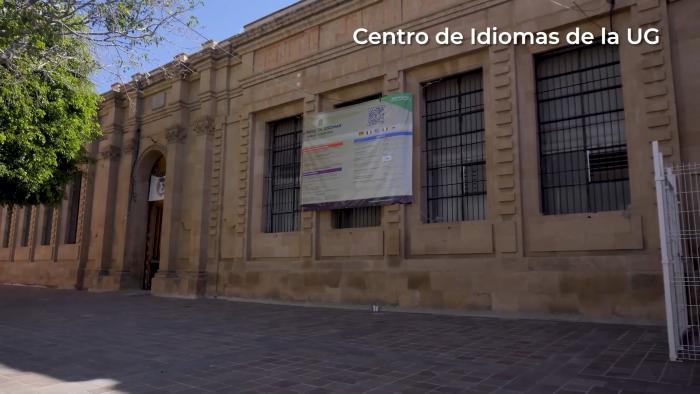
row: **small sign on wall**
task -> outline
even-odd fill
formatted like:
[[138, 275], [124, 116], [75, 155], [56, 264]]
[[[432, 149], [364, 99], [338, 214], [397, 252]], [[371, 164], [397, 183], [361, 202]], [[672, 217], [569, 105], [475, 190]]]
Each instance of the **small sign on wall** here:
[[152, 175], [150, 178], [149, 195], [148, 201], [161, 201], [164, 199], [165, 187], [165, 176], [161, 177], [155, 176]]

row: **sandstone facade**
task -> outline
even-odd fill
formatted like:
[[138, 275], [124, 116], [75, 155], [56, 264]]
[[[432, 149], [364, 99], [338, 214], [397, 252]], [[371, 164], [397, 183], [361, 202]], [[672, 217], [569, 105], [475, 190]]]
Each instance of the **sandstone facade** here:
[[[140, 288], [143, 284], [149, 222], [148, 186], [154, 164], [164, 157], [166, 187], [162, 210], [158, 269], [151, 290], [158, 295], [256, 298], [321, 303], [363, 304], [376, 303], [412, 308], [438, 308], [539, 316], [567, 314], [591, 320], [663, 321], [664, 306], [650, 141], [659, 140], [667, 162], [700, 161], [700, 79], [696, 70], [700, 60], [700, 2], [693, 0], [617, 0], [610, 19], [606, 0], [580, 1], [580, 11], [542, 0], [318, 0], [303, 1], [246, 26], [245, 31], [218, 44], [206, 43], [200, 51], [130, 83], [105, 94], [100, 116], [104, 136], [89, 147], [97, 161], [87, 168], [81, 184], [74, 243], [65, 243], [71, 209], [68, 199], [61, 209], [38, 207], [4, 209], [0, 225], [7, 242], [0, 244], [0, 282], [97, 289]], [[446, 27], [462, 31], [496, 26], [502, 31], [570, 31], [576, 27], [596, 33], [612, 21], [616, 30], [656, 26], [663, 33], [660, 45], [636, 45], [620, 42], [619, 51], [629, 166], [629, 206], [622, 210], [544, 216], [541, 209], [534, 57], [553, 48], [541, 46], [480, 46], [464, 45], [360, 46], [352, 42], [352, 33], [358, 26], [377, 31], [399, 28], [433, 33]], [[382, 206], [380, 226], [335, 229], [329, 211], [301, 212], [297, 232], [270, 233], [263, 231], [268, 124], [275, 120], [333, 109], [336, 104], [392, 91], [414, 94], [414, 203]], [[485, 137], [486, 209], [484, 220], [425, 223], [423, 124], [425, 82], [480, 69], [483, 76]]]

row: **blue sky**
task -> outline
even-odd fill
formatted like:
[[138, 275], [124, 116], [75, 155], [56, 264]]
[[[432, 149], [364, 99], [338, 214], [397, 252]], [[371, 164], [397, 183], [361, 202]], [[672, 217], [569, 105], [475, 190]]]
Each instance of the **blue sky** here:
[[[244, 25], [296, 2], [296, 0], [203, 0], [204, 4], [195, 10], [194, 14], [198, 19], [198, 25], [194, 28], [206, 37], [219, 41], [242, 31]], [[133, 73], [149, 71], [172, 60], [173, 56], [181, 52], [190, 53], [199, 50], [204, 39], [194, 33], [190, 32], [169, 36], [167, 41], [160, 46], [148, 49], [149, 60], [137, 69], [127, 71], [123, 77], [128, 80]], [[101, 72], [92, 77], [96, 90], [101, 93], [109, 90], [112, 83], [116, 82], [116, 78], [112, 72]]]

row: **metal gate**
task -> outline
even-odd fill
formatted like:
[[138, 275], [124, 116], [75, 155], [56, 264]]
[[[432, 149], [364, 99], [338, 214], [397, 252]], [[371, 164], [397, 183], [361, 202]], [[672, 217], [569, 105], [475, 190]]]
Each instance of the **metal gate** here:
[[666, 314], [670, 359], [674, 361], [689, 360], [700, 360], [700, 173], [700, 164], [687, 164], [664, 168], [663, 157], [659, 149], [658, 142], [654, 141], [652, 145], [654, 164], [663, 274], [666, 308]]

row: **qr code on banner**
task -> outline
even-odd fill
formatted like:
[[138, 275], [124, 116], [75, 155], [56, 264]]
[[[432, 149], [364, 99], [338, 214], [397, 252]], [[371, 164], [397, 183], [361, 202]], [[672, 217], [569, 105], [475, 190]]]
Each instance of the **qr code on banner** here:
[[379, 124], [384, 124], [385, 106], [380, 106], [372, 107], [369, 109], [368, 120], [368, 126], [373, 126]]

